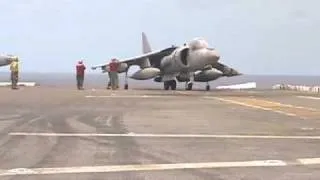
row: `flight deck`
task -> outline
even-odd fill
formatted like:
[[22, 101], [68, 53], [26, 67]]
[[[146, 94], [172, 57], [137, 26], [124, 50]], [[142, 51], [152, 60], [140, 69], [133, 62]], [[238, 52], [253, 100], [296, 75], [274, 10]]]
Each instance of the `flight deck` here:
[[174, 91], [154, 90], [123, 90], [89, 89], [82, 91], [69, 88], [57, 88], [35, 87], [33, 88], [22, 88], [16, 92], [5, 88], [0, 89], [2, 96], [0, 103], [0, 180], [7, 180], [40, 180], [77, 179], [83, 180], [116, 179], [184, 179], [224, 179], [278, 179], [285, 180], [320, 179], [320, 95], [307, 93], [274, 90], [212, 91], [190, 91], [180, 90]]

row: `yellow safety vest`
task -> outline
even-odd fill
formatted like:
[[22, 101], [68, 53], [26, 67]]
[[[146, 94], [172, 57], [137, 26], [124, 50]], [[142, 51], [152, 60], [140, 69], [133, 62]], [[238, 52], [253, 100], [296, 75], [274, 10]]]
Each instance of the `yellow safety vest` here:
[[13, 61], [10, 66], [10, 70], [13, 72], [19, 72], [19, 66], [18, 62]]

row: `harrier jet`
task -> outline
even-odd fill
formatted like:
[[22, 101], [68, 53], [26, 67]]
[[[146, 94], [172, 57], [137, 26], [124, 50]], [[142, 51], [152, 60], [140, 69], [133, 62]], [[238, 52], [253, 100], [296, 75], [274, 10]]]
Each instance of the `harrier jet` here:
[[[220, 56], [216, 49], [210, 48], [205, 40], [201, 38], [196, 38], [187, 43], [182, 46], [174, 46], [166, 48], [160, 50], [152, 51], [145, 33], [142, 33], [142, 42], [143, 54], [141, 55], [120, 60], [120, 65], [118, 71], [120, 73], [126, 72], [125, 81], [125, 89], [128, 89], [127, 73], [130, 66], [137, 65], [141, 68], [130, 77], [131, 78], [137, 80], [145, 80], [152, 79], [156, 82], [163, 82], [165, 91], [170, 89], [175, 90], [178, 82], [185, 82], [186, 86], [186, 90], [192, 90], [193, 82], [203, 82], [207, 83], [206, 90], [210, 90], [209, 82], [225, 76], [228, 77], [242, 75], [234, 69], [227, 66], [219, 62]], [[101, 68], [102, 72], [108, 72], [109, 68], [108, 64], [101, 64], [92, 67], [93, 70]]]

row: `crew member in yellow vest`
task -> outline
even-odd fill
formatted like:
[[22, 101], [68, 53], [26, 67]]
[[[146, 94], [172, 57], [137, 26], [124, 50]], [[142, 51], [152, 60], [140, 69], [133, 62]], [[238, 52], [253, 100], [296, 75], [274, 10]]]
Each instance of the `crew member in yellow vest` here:
[[19, 61], [18, 57], [15, 57], [11, 63], [10, 66], [11, 75], [11, 79], [12, 89], [18, 89], [17, 85], [19, 77]]

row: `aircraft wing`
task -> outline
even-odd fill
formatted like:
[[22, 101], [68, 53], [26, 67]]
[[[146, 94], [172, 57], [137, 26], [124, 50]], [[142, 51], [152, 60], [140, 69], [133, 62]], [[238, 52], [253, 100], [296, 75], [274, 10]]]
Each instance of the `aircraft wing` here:
[[[128, 68], [133, 65], [137, 65], [141, 67], [142, 68], [148, 66], [150, 66], [158, 68], [160, 67], [160, 62], [163, 57], [168, 55], [172, 53], [177, 47], [171, 47], [165, 49], [154, 51], [137, 56], [132, 57], [123, 59], [120, 60], [121, 65], [120, 66], [119, 73], [126, 71], [127, 69]], [[103, 72], [108, 72], [109, 70], [109, 66], [106, 62], [105, 64], [100, 64], [90, 67], [94, 70], [98, 68], [101, 68]]]

